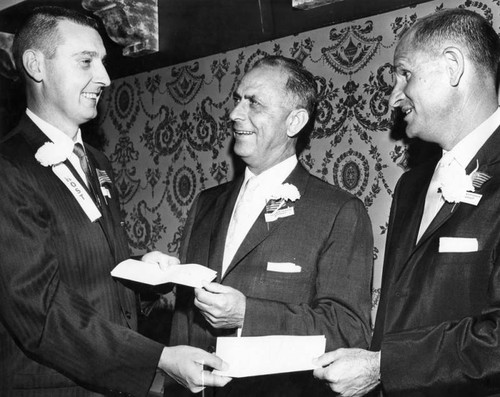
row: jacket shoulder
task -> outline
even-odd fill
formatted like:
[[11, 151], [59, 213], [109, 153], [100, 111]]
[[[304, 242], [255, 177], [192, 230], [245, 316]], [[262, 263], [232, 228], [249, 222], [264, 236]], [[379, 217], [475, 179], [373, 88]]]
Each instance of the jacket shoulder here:
[[323, 180], [311, 174], [310, 173], [307, 191], [319, 200], [323, 200], [340, 205], [347, 202], [352, 200], [361, 202], [362, 201], [351, 193], [337, 186]]

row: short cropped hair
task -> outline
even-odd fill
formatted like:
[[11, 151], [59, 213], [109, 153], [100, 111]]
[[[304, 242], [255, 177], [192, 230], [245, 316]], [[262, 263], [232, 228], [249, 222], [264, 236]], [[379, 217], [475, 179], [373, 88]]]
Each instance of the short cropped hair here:
[[497, 34], [493, 28], [484, 17], [472, 11], [458, 8], [442, 10], [417, 20], [413, 26], [405, 33], [404, 37], [410, 39], [412, 45], [427, 52], [437, 51], [447, 42], [459, 44], [466, 49], [468, 57], [478, 68], [496, 77], [500, 56], [500, 40]]
[[24, 52], [29, 49], [34, 49], [39, 50], [49, 59], [54, 57], [57, 46], [60, 40], [58, 29], [58, 23], [63, 20], [67, 20], [80, 25], [87, 26], [98, 31], [98, 25], [95, 19], [79, 12], [75, 10], [54, 6], [44, 6], [35, 8], [30, 14], [16, 33], [13, 42], [13, 54], [16, 67], [19, 73], [23, 71], [22, 57]]
[[297, 107], [305, 109], [311, 118], [314, 114], [317, 102], [317, 92], [314, 77], [302, 64], [294, 59], [288, 58], [281, 56], [268, 56], [258, 60], [252, 67], [251, 69], [268, 66], [273, 67], [279, 67], [288, 75], [288, 79], [284, 88], [295, 98]]

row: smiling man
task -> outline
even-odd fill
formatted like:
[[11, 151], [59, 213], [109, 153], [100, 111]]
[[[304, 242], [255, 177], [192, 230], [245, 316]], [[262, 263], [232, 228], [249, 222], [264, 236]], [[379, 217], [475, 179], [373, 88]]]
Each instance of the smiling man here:
[[[0, 143], [0, 302], [0, 396], [5, 397], [52, 397], [112, 395], [146, 396], [158, 367], [194, 392], [206, 385], [224, 385], [230, 380], [204, 371], [201, 363], [216, 368], [222, 368], [222, 361], [210, 353], [189, 346], [165, 347], [138, 334], [135, 295], [110, 277], [110, 272], [117, 263], [129, 257], [126, 235], [122, 229], [116, 191], [110, 181], [114, 174], [104, 155], [82, 142], [79, 126], [97, 116], [97, 103], [102, 90], [111, 83], [103, 63], [106, 52], [95, 21], [76, 12], [57, 7], [43, 7], [34, 10], [14, 38], [14, 54], [18, 70], [25, 82], [27, 105], [26, 113], [17, 126]], [[147, 258], [160, 262], [160, 257], [152, 252]]]
[[[196, 289], [178, 288], [177, 303], [173, 319], [172, 344], [187, 344], [209, 350], [214, 349], [217, 337], [241, 334], [245, 336], [282, 335], [325, 335], [328, 348], [368, 346], [370, 331], [370, 292], [372, 269], [372, 235], [370, 222], [363, 204], [353, 196], [309, 174], [297, 161], [296, 142], [313, 115], [316, 101], [316, 85], [313, 77], [298, 61], [276, 56], [261, 59], [245, 74], [234, 94], [235, 106], [230, 115], [234, 133], [234, 151], [246, 164], [245, 173], [233, 181], [202, 192], [194, 202], [184, 230], [180, 262], [203, 264], [217, 271], [218, 281]], [[235, 379], [224, 388], [211, 390], [217, 396], [280, 396], [318, 395], [330, 391], [320, 383], [315, 384], [311, 372], [304, 372]], [[168, 386], [165, 395], [180, 395], [176, 389]]]
[[500, 40], [491, 25], [480, 15], [464, 9], [449, 9], [432, 14], [416, 22], [401, 38], [394, 55], [395, 84], [390, 99], [391, 106], [403, 110], [407, 135], [439, 144], [443, 150], [443, 155], [404, 174], [396, 186], [389, 223], [380, 302], [370, 352], [359, 349], [342, 349], [325, 354], [318, 361], [325, 367], [314, 371], [316, 376], [329, 382], [331, 388], [342, 396], [361, 396], [380, 384], [384, 396], [426, 396], [447, 397], [500, 396], [500, 127], [497, 91], [497, 75], [500, 56]]

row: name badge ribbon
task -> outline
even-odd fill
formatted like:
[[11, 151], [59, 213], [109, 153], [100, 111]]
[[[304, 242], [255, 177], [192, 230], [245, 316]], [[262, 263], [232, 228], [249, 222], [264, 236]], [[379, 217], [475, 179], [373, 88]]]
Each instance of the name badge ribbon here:
[[68, 168], [65, 164], [60, 163], [51, 167], [55, 175], [64, 183], [67, 188], [73, 195], [92, 223], [93, 222], [102, 216], [94, 201]]

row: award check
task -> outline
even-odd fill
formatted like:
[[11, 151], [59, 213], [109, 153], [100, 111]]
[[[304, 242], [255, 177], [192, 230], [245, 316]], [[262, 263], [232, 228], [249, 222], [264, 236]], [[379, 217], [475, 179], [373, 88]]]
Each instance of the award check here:
[[311, 362], [325, 352], [326, 340], [324, 335], [314, 336], [271, 335], [273, 336], [245, 337], [217, 337], [216, 355], [229, 364], [229, 369], [225, 371], [213, 371], [217, 374], [232, 377], [243, 377], [310, 370], [318, 368]]

